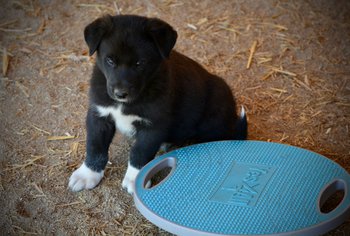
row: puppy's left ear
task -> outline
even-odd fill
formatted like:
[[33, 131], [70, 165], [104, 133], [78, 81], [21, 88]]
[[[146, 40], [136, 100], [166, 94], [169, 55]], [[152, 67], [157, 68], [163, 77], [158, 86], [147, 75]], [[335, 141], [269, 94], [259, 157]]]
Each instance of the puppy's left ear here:
[[108, 15], [102, 17], [97, 19], [91, 23], [87, 26], [86, 27], [84, 31], [84, 37], [87, 44], [89, 48], [89, 52], [90, 56], [94, 54], [94, 53], [97, 49], [102, 39], [106, 34], [112, 30], [113, 26], [112, 16]]
[[155, 18], [152, 18], [148, 20], [147, 25], [147, 29], [150, 34], [160, 53], [163, 58], [168, 58], [176, 42], [177, 37], [177, 33], [170, 25], [163, 21]]

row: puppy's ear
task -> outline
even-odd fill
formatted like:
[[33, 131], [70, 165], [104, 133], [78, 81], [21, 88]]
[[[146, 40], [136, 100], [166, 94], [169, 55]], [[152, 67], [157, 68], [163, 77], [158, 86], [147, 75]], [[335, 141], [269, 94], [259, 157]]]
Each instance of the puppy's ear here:
[[108, 15], [102, 17], [97, 19], [91, 23], [87, 26], [86, 27], [84, 31], [84, 37], [87, 44], [89, 48], [89, 52], [90, 56], [96, 51], [103, 37], [112, 30], [113, 26], [112, 16]]
[[163, 58], [168, 58], [172, 49], [174, 46], [176, 42], [177, 37], [177, 33], [170, 25], [163, 21], [155, 18], [151, 18], [150, 20], [149, 18], [147, 25], [147, 29], [152, 38], [156, 45], [160, 53]]

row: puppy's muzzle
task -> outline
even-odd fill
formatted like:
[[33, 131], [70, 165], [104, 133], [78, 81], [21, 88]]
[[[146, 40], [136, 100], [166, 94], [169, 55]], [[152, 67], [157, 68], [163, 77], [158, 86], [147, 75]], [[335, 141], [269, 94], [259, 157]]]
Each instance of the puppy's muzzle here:
[[118, 99], [122, 100], [127, 99], [128, 95], [129, 97], [129, 92], [127, 90], [119, 89], [114, 89], [113, 92], [114, 92], [114, 96]]

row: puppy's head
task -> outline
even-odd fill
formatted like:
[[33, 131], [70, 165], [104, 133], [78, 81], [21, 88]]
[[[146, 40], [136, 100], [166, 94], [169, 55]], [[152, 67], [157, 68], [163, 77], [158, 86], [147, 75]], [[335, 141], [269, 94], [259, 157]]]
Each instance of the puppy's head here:
[[94, 21], [85, 28], [84, 32], [85, 40], [89, 48], [90, 55], [94, 54], [97, 50], [97, 65], [104, 74], [107, 80], [107, 91], [109, 96], [113, 99], [120, 102], [132, 102], [138, 98], [142, 93], [147, 84], [152, 82], [153, 76], [156, 71], [163, 60], [169, 57], [171, 51], [175, 44], [177, 37], [177, 33], [170, 25], [159, 19], [128, 15], [114, 16], [107, 15]]

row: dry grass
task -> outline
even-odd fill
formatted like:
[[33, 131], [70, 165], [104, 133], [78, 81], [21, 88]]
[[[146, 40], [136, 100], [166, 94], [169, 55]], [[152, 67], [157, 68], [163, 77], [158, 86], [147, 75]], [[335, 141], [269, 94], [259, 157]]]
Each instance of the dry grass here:
[[[121, 189], [121, 182], [126, 166], [130, 144], [118, 135], [110, 151], [111, 157], [102, 182], [95, 190], [72, 194], [67, 189], [67, 180], [72, 171], [80, 165], [85, 155], [85, 136], [84, 119], [87, 108], [88, 80], [94, 60], [88, 54], [82, 35], [83, 27], [98, 16], [105, 14], [138, 14], [159, 17], [173, 25], [180, 35], [176, 48], [205, 66], [208, 70], [225, 78], [234, 91], [238, 104], [244, 106], [248, 112], [250, 139], [287, 143], [317, 152], [337, 162], [350, 171], [350, 141], [350, 95], [349, 44], [350, 22], [346, 12], [350, 10], [349, 3], [342, 0], [332, 3], [325, 1], [258, 1], [178, 1], [174, 0], [138, 2], [126, 1], [107, 1], [91, 2], [73, 1], [42, 3], [38, 1], [6, 1], [0, 12], [5, 17], [0, 20], [0, 51], [2, 55], [2, 76], [0, 80], [0, 115], [1, 119], [0, 158], [0, 207], [4, 210], [0, 225], [4, 233], [14, 235], [82, 234], [101, 235], [169, 235], [144, 219], [137, 211], [130, 196]], [[347, 235], [350, 230], [350, 222], [346, 223], [327, 235]]]
[[252, 45], [250, 49], [250, 52], [246, 68], [249, 69], [251, 65], [254, 53], [255, 53], [257, 45], [258, 42], [255, 40]]

